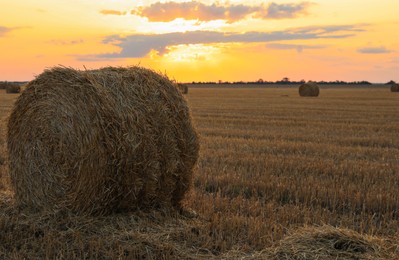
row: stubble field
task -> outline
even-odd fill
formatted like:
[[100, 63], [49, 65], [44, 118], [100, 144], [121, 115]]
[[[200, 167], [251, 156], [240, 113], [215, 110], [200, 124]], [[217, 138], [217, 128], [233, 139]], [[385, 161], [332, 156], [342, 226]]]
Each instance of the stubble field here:
[[193, 119], [201, 138], [200, 158], [194, 174], [192, 189], [185, 201], [186, 207], [198, 212], [198, 218], [189, 218], [170, 212], [134, 212], [99, 218], [61, 213], [42, 214], [21, 212], [12, 205], [12, 192], [9, 185], [6, 150], [6, 121], [17, 95], [6, 94], [0, 89], [0, 230], [0, 258], [39, 258], [43, 257], [118, 258], [172, 259], [177, 258], [266, 258], [285, 259], [279, 248], [287, 237], [301, 231], [302, 227], [336, 228], [355, 232], [368, 241], [378, 241], [375, 251], [383, 258], [399, 257], [398, 243], [399, 213], [399, 94], [389, 92], [389, 88], [322, 88], [319, 98], [300, 98], [296, 88], [190, 88], [187, 97], [192, 113]]

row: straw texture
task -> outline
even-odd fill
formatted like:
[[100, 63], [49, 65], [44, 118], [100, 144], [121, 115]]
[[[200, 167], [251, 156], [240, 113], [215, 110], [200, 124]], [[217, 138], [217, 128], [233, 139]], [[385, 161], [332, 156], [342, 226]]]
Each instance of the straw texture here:
[[282, 259], [313, 260], [346, 259], [387, 259], [384, 249], [379, 245], [382, 245], [381, 241], [362, 235], [352, 230], [332, 227], [327, 225], [326, 226], [316, 227], [305, 227], [298, 230], [291, 235], [283, 239], [275, 250], [274, 254], [269, 259]]
[[303, 83], [299, 88], [299, 95], [303, 97], [315, 97], [319, 96], [319, 88], [317, 84], [313, 82]]
[[151, 207], [171, 207], [180, 208], [181, 201], [190, 186], [193, 168], [198, 158], [199, 144], [196, 132], [192, 124], [188, 106], [184, 98], [169, 79], [150, 70], [140, 67], [118, 68], [109, 67], [90, 71], [81, 71], [63, 67], [56, 67], [45, 71], [29, 84], [16, 102], [8, 123], [8, 143], [10, 176], [16, 200], [20, 205], [39, 210], [49, 210], [66, 209], [79, 213], [100, 214]]

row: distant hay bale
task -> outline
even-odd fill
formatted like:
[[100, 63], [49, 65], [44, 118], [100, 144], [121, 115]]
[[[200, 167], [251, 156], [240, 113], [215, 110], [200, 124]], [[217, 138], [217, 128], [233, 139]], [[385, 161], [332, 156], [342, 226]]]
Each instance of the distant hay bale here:
[[180, 91], [184, 94], [188, 94], [188, 86], [186, 84], [178, 83], [177, 85]]
[[6, 89], [6, 93], [10, 94], [14, 94], [22, 92], [21, 91], [21, 86], [17, 84], [13, 83], [7, 83], [5, 89]]
[[293, 234], [283, 239], [273, 253], [271, 259], [327, 259], [386, 259], [381, 257], [384, 253], [377, 241], [351, 230], [333, 227], [325, 225], [327, 226], [315, 227], [307, 227], [299, 229]]
[[192, 124], [187, 103], [182, 95], [168, 78], [143, 67], [117, 68], [108, 67], [98, 70], [82, 71], [61, 67], [56, 67], [45, 71], [29, 84], [16, 101], [8, 123], [8, 143], [10, 176], [17, 204], [36, 210], [51, 210], [64, 209], [83, 214], [96, 214], [101, 215], [121, 211], [134, 210], [138, 208], [169, 207], [180, 208], [183, 197], [190, 187], [193, 168], [198, 158], [199, 144], [196, 132]]
[[319, 96], [319, 88], [317, 84], [313, 82], [308, 82], [301, 85], [300, 84], [299, 91], [299, 95], [305, 97], [315, 97]]
[[391, 87], [391, 92], [399, 92], [399, 84], [395, 83], [396, 84], [392, 84]]

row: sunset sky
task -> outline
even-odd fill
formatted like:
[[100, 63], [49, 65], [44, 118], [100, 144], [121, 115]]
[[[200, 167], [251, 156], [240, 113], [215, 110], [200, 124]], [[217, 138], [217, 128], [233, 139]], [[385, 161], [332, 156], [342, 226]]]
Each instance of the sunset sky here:
[[107, 66], [143, 65], [165, 73], [171, 78], [181, 82], [202, 81], [254, 81], [260, 79], [274, 81], [287, 77], [292, 80], [332, 80], [384, 82], [391, 80], [399, 81], [399, 0], [367, 0], [259, 1], [255, 0], [243, 1], [208, 1], [204, 0], [190, 1], [66, 0], [0, 0], [0, 80], [30, 80], [47, 68], [57, 65], [91, 69]]

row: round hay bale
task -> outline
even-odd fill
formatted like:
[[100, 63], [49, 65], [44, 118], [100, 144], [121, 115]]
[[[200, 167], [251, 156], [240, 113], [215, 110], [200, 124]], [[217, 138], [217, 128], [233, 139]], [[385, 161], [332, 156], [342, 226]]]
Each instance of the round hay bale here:
[[188, 94], [188, 86], [186, 84], [178, 83], [177, 85], [180, 91], [184, 94]]
[[382, 257], [385, 253], [382, 249], [378, 240], [370, 237], [364, 236], [354, 231], [325, 225], [320, 227], [305, 227], [300, 229], [283, 239], [273, 252], [271, 259], [345, 259], [386, 259]]
[[13, 83], [8, 83], [6, 86], [6, 93], [11, 94], [16, 94], [21, 92], [21, 88], [20, 85]]
[[399, 84], [395, 83], [396, 84], [392, 84], [391, 87], [391, 92], [399, 92]]
[[299, 91], [299, 95], [303, 97], [315, 97], [319, 96], [319, 88], [317, 84], [313, 82], [308, 82], [301, 85], [300, 84]]
[[199, 151], [199, 142], [191, 118], [186, 100], [169, 79], [150, 70], [140, 67], [118, 68], [109, 67], [90, 71], [82, 71], [61, 67], [56, 67], [45, 71], [29, 84], [16, 101], [8, 123], [8, 143], [10, 176], [17, 204], [38, 210], [52, 210], [65, 209], [78, 213], [103, 215], [114, 212], [134, 210], [138, 208], [169, 207], [180, 208], [183, 197], [190, 187], [193, 168], [197, 160]]

